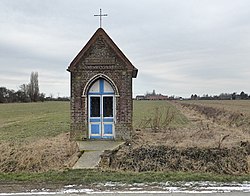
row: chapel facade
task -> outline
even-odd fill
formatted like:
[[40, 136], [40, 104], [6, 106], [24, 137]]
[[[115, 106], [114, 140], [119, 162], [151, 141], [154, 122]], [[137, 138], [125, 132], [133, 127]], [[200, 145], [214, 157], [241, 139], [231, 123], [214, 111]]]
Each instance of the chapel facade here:
[[71, 94], [71, 102], [70, 106], [71, 112], [71, 129], [70, 136], [72, 140], [105, 139], [126, 140], [131, 138], [132, 130], [132, 114], [133, 110], [132, 91], [132, 79], [137, 77], [138, 70], [137, 70], [103, 29], [99, 28], [90, 39], [87, 43], [70, 64], [67, 70], [70, 72]]

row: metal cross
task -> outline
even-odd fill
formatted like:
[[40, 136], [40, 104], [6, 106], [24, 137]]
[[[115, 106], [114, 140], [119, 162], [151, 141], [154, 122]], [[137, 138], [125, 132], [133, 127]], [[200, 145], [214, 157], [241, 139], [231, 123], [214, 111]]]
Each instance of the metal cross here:
[[99, 16], [100, 18], [100, 29], [102, 26], [102, 16], [109, 16], [106, 14], [102, 14], [102, 9], [100, 9], [100, 14], [98, 15], [93, 15], [95, 16]]

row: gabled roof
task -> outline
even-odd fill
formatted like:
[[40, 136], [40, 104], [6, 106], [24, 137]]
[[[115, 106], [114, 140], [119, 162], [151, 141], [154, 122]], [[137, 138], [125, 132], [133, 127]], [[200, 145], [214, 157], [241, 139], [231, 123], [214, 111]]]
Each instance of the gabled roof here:
[[99, 28], [94, 34], [83, 48], [77, 55], [70, 64], [67, 70], [67, 71], [72, 72], [78, 63], [82, 58], [84, 55], [88, 50], [96, 41], [101, 35], [103, 38], [109, 46], [116, 54], [125, 64], [128, 68], [130, 71], [131, 69], [133, 73], [132, 74], [133, 78], [136, 78], [138, 70], [138, 69], [133, 66], [133, 65], [129, 60], [118, 47], [108, 35], [102, 28]]

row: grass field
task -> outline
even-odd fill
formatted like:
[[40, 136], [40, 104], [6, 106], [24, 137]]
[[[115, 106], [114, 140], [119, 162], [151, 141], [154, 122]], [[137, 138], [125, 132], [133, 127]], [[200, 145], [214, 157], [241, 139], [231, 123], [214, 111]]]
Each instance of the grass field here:
[[[61, 133], [69, 132], [70, 124], [70, 115], [69, 102], [40, 102], [36, 103], [24, 103], [4, 104], [0, 104], [0, 141], [20, 141], [48, 137], [52, 137], [57, 135]], [[157, 118], [161, 121], [167, 120], [166, 119], [165, 113], [168, 109], [171, 114], [175, 115], [175, 119], [171, 120], [170, 125], [175, 127], [184, 125], [188, 122], [187, 118], [183, 115], [172, 105], [165, 101], [134, 101], [134, 115], [133, 122], [134, 128], [140, 128], [144, 121], [151, 118], [153, 120]], [[156, 109], [159, 109], [158, 114], [156, 114]]]
[[39, 138], [52, 137], [65, 132], [69, 131], [70, 116], [69, 109], [69, 102], [40, 102], [36, 103], [22, 103], [4, 104], [0, 104], [0, 141], [16, 141], [29, 139], [33, 139], [35, 140]]
[[[23, 167], [41, 166], [48, 164], [47, 159], [50, 159], [56, 166], [53, 165], [43, 170], [43, 173], [29, 173], [29, 170], [24, 170], [27, 173], [19, 172], [23, 170], [12, 170], [18, 173], [0, 173], [0, 182], [7, 182], [22, 181], [33, 182], [35, 178], [39, 182], [45, 182], [50, 181], [56, 183], [78, 182], [83, 183], [101, 182], [106, 181], [133, 182], [149, 182], [153, 179], [158, 182], [172, 180], [182, 180], [187, 181], [192, 180], [239, 181], [250, 180], [250, 175], [239, 176], [241, 177], [209, 174], [178, 173], [162, 173], [156, 172], [136, 173], [89, 171], [75, 171], [67, 170], [62, 173], [57, 170], [63, 169], [55, 164], [63, 165], [61, 163], [74, 153], [75, 147], [68, 143], [67, 133], [69, 132], [70, 118], [69, 102], [46, 102], [42, 103], [30, 103], [0, 104], [0, 171], [12, 172], [9, 168], [22, 161]], [[157, 146], [162, 141], [171, 145], [188, 146], [189, 144], [198, 143], [206, 144], [212, 141], [217, 145], [221, 135], [228, 134], [227, 127], [216, 127], [210, 124], [208, 129], [205, 119], [194, 121], [200, 126], [193, 130], [192, 120], [185, 114], [194, 115], [190, 110], [184, 111], [176, 104], [165, 101], [134, 101], [134, 113], [133, 124], [135, 129], [139, 129], [136, 134], [143, 138], [137, 143], [146, 142], [151, 142], [150, 139], [154, 141]], [[221, 108], [233, 112], [241, 112], [250, 117], [250, 101], [182, 101], [179, 103], [192, 103]], [[160, 130], [151, 131], [152, 125], [161, 126], [167, 121], [167, 127], [157, 127], [160, 128], [167, 128], [163, 135]], [[226, 139], [236, 138], [240, 140], [240, 134], [237, 132]], [[58, 151], [65, 158], [59, 161]], [[56, 170], [55, 172], [47, 171], [50, 167]], [[34, 161], [33, 166], [28, 165], [30, 161]], [[166, 113], [174, 118], [168, 119]], [[246, 133], [242, 133], [242, 137], [246, 137]], [[146, 132], [144, 128], [150, 128]], [[150, 140], [143, 140], [148, 137]], [[229, 146], [232, 143], [228, 142]]]
[[[40, 102], [38, 103], [26, 103], [4, 104], [0, 104], [0, 141], [35, 141], [42, 138], [51, 138], [60, 134], [69, 132], [70, 124], [70, 115], [69, 102]], [[192, 128], [193, 124], [189, 122], [191, 118], [187, 118], [188, 115], [194, 115], [188, 110], [185, 115], [180, 107], [177, 108], [175, 104], [165, 101], [134, 101], [133, 125], [135, 129], [143, 129], [152, 128], [156, 130], [169, 129], [180, 129], [180, 132], [172, 132], [180, 135], [170, 135], [166, 136], [171, 139], [171, 136], [177, 140], [185, 135], [187, 135], [184, 128], [188, 126]], [[228, 101], [181, 101], [178, 103], [184, 103], [208, 106], [218, 108], [232, 112], [237, 112], [244, 113], [245, 117], [250, 117], [250, 101], [246, 100], [230, 100]], [[200, 123], [199, 127], [194, 129], [206, 131], [210, 133], [212, 130], [207, 130], [204, 124], [205, 119], [196, 120], [196, 121]], [[214, 126], [210, 123], [210, 129]], [[227, 127], [222, 127], [224, 131]], [[190, 133], [195, 135], [196, 132]], [[249, 127], [245, 126], [245, 130]], [[183, 145], [187, 145], [184, 142]]]

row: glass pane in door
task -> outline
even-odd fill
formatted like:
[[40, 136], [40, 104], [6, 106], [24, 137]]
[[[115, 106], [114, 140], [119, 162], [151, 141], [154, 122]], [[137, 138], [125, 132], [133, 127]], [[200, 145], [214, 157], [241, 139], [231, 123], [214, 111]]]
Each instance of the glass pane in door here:
[[107, 96], [103, 97], [103, 116], [106, 117], [113, 117], [113, 97], [105, 97]]
[[100, 97], [90, 97], [90, 117], [100, 117]]

